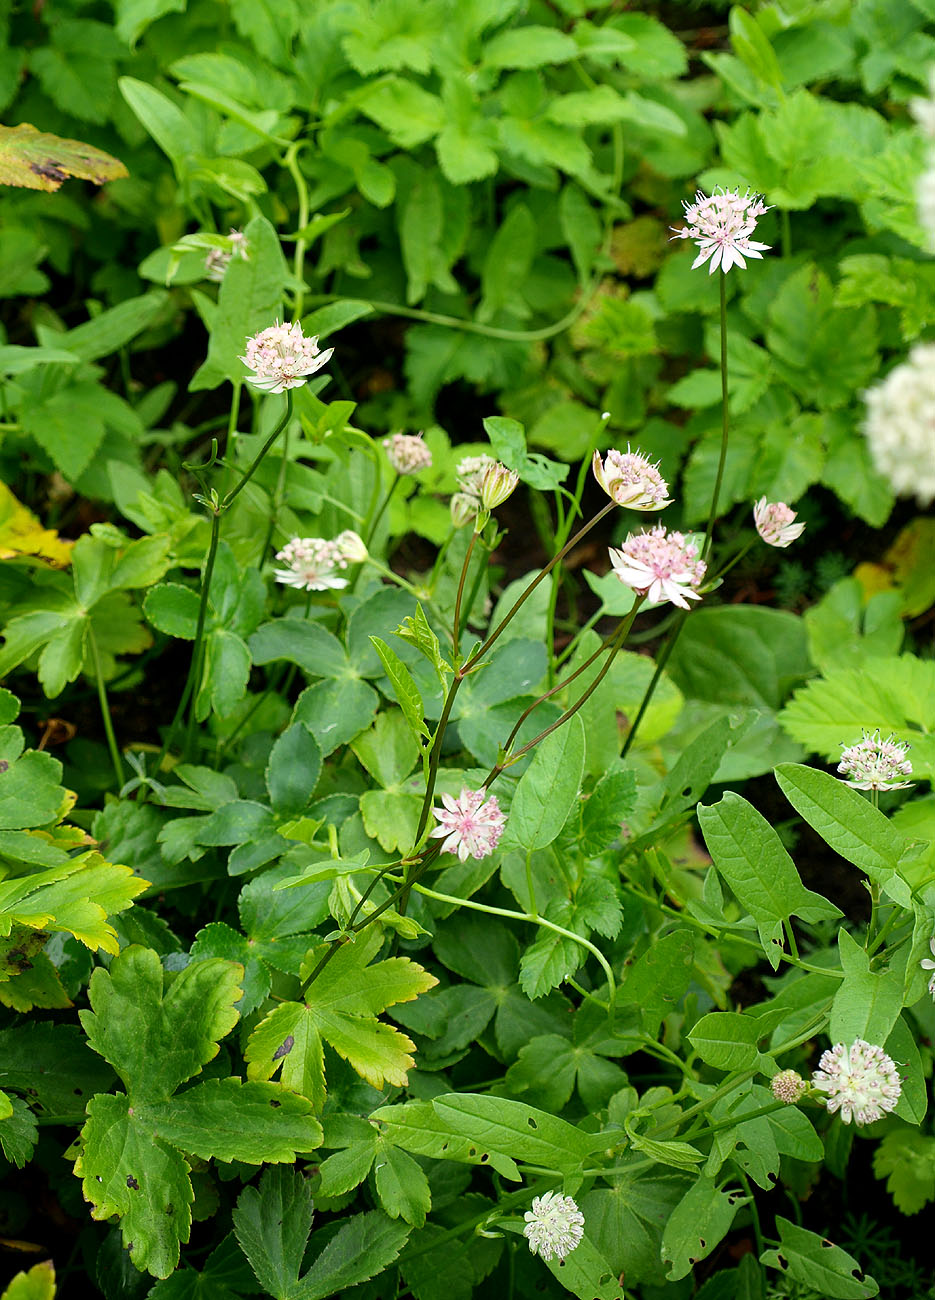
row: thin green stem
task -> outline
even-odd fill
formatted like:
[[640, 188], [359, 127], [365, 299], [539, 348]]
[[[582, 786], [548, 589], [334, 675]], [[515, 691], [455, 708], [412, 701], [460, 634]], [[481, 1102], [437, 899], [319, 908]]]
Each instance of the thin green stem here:
[[394, 471], [394, 478], [383, 500], [375, 514], [364, 539], [365, 545], [369, 548], [382, 518], [390, 503], [391, 499], [399, 484], [402, 477], [398, 472]]
[[[308, 187], [297, 161], [297, 155], [304, 141], [297, 141], [292, 143], [286, 153], [283, 161], [292, 178], [296, 188], [298, 200], [298, 231], [304, 230], [309, 221], [309, 206]], [[293, 321], [301, 320], [304, 303], [304, 260], [308, 242], [301, 236], [296, 240], [293, 261], [293, 272], [296, 283], [293, 307]]]
[[468, 545], [462, 567], [455, 601], [452, 630], [452, 644], [453, 654], [456, 663], [459, 656], [460, 636], [461, 610], [464, 589], [471, 558], [478, 534], [473, 531]]
[[[198, 686], [201, 679], [205, 647], [204, 638], [210, 590], [220, 537], [220, 526], [223, 508], [223, 503], [214, 507], [211, 518], [211, 535], [203, 574], [191, 663], [185, 689], [190, 694], [190, 706], [189, 719], [184, 748], [185, 755], [189, 754], [196, 721]], [[170, 737], [164, 747], [168, 751]]]
[[722, 415], [722, 432], [719, 458], [708, 523], [701, 558], [708, 560], [712, 544], [713, 532], [717, 517], [719, 501], [728, 449], [729, 429], [727, 346], [726, 279], [725, 274], [719, 274], [720, 332], [720, 356]]
[[104, 681], [99, 651], [92, 620], [88, 618], [87, 623], [88, 639], [93, 662], [98, 696], [106, 739], [117, 783], [118, 792], [122, 787], [125, 779], [120, 752], [116, 739]]
[[369, 555], [363, 563], [385, 578], [417, 597], [424, 596], [422, 590]]
[[782, 209], [780, 214], [781, 222], [781, 244], [783, 257], [791, 257], [792, 253], [791, 226], [790, 212], [786, 209]]
[[293, 397], [291, 389], [286, 389], [286, 410], [282, 418], [264, 443], [261, 449], [249, 467], [244, 473], [239, 483], [227, 493], [220, 503], [220, 513], [225, 512], [244, 489], [255, 473], [263, 459], [279, 435], [289, 422], [292, 416], [293, 406]]
[[653, 697], [655, 691], [687, 616], [687, 611], [680, 611], [680, 615], [669, 632], [665, 643], [657, 658], [654, 672], [640, 705], [639, 709], [624, 743], [620, 758], [626, 758]]
[[425, 896], [444, 903], [508, 919], [527, 922], [549, 930], [582, 946], [597, 959], [603, 970], [608, 986], [608, 1014], [613, 1016], [616, 1002], [616, 985], [611, 967], [604, 956], [594, 944], [580, 935], [542, 917], [511, 909], [500, 908], [490, 905], [441, 893], [415, 882], [412, 888]]

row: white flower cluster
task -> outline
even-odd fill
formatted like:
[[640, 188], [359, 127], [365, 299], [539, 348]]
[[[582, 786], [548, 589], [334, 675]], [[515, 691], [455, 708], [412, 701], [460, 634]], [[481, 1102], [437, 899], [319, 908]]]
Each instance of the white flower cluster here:
[[701, 250], [692, 265], [692, 270], [710, 260], [709, 275], [719, 268], [726, 274], [734, 264], [745, 269], [745, 256], [760, 260], [770, 246], [751, 240], [758, 218], [770, 210], [759, 195], [730, 190], [720, 187], [709, 197], [698, 191], [693, 202], [683, 201], [686, 226], [674, 229], [672, 238], [693, 239]]
[[904, 779], [912, 774], [912, 764], [907, 757], [908, 745], [898, 744], [892, 734], [884, 740], [878, 728], [874, 733], [864, 732], [862, 739], [853, 745], [842, 744], [842, 752], [837, 771], [847, 778], [847, 783], [858, 789], [873, 791], [907, 788], [914, 783]]
[[529, 1243], [531, 1254], [539, 1254], [546, 1263], [555, 1255], [561, 1260], [579, 1245], [583, 1235], [584, 1218], [573, 1198], [551, 1191], [533, 1199], [531, 1210], [524, 1213], [525, 1225], [523, 1232]]
[[333, 355], [333, 349], [319, 350], [317, 337], [304, 337], [300, 322], [287, 325], [278, 322], [246, 340], [246, 354], [240, 358], [255, 373], [247, 377], [247, 382], [264, 392], [275, 394], [304, 385], [309, 377], [323, 367]]
[[361, 563], [369, 554], [361, 538], [351, 530], [346, 530], [333, 540], [318, 538], [294, 538], [275, 557], [289, 567], [274, 570], [274, 577], [282, 584], [305, 591], [320, 591], [345, 588], [349, 582], [340, 574], [352, 563]]
[[422, 434], [412, 435], [396, 433], [384, 439], [382, 444], [393, 469], [400, 475], [412, 475], [432, 466], [432, 453], [424, 442]]
[[916, 192], [918, 220], [927, 236], [930, 251], [935, 252], [935, 67], [930, 71], [930, 94], [929, 98], [917, 97], [910, 101], [910, 110], [929, 144], [926, 167], [918, 179]]
[[232, 228], [226, 240], [226, 247], [211, 248], [206, 255], [204, 264], [206, 279], [219, 283], [223, 281], [227, 269], [234, 257], [249, 261], [249, 255], [246, 237], [243, 232]]
[[812, 1077], [812, 1088], [827, 1094], [826, 1107], [831, 1114], [840, 1111], [842, 1122], [860, 1125], [872, 1123], [895, 1108], [901, 1093], [901, 1082], [895, 1062], [881, 1048], [858, 1038], [848, 1047], [840, 1042], [824, 1052]]
[[518, 474], [485, 453], [475, 457], [465, 457], [459, 463], [456, 471], [459, 489], [450, 500], [451, 516], [456, 528], [476, 520], [475, 527], [480, 528], [486, 522], [489, 512], [508, 498], [515, 489], [519, 481]]
[[915, 496], [921, 506], [928, 506], [935, 498], [935, 344], [918, 344], [912, 350], [906, 362], [894, 368], [884, 380], [865, 393], [866, 415], [863, 427], [872, 459], [878, 472], [886, 478], [897, 495]]

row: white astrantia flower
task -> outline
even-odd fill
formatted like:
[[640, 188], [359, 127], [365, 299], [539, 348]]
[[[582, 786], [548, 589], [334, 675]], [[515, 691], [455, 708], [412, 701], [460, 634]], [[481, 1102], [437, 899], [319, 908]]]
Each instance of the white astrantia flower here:
[[561, 1261], [579, 1245], [583, 1235], [584, 1217], [573, 1198], [551, 1191], [533, 1199], [531, 1209], [524, 1214], [525, 1224], [523, 1232], [529, 1243], [531, 1253], [539, 1254], [546, 1263], [555, 1256]]
[[745, 257], [760, 259], [770, 246], [751, 240], [758, 218], [770, 209], [760, 195], [719, 188], [709, 197], [698, 191], [693, 202], [683, 201], [686, 226], [674, 229], [671, 238], [693, 239], [701, 250], [692, 265], [692, 270], [710, 260], [709, 275], [720, 268], [725, 274], [735, 265], [745, 268]]
[[795, 524], [796, 512], [783, 502], [769, 503], [765, 495], [756, 502], [753, 510], [755, 525], [761, 539], [769, 545], [778, 548], [786, 548], [801, 535], [805, 527], [804, 523]]
[[637, 451], [633, 453], [628, 445], [626, 453], [613, 449], [609, 450], [603, 459], [598, 451], [593, 452], [592, 471], [597, 482], [617, 505], [641, 511], [658, 511], [672, 503], [668, 495], [668, 485], [659, 472], [658, 463], [654, 465]]
[[285, 585], [307, 591], [322, 591], [330, 589], [342, 589], [348, 585], [347, 579], [340, 576], [342, 570], [347, 569], [350, 557], [344, 554], [338, 542], [319, 538], [294, 538], [276, 554], [276, 559], [283, 562], [288, 567], [274, 570], [275, 579]]
[[323, 367], [333, 355], [333, 349], [319, 350], [317, 337], [304, 337], [299, 321], [289, 325], [276, 323], [247, 340], [245, 355], [239, 359], [255, 373], [247, 378], [247, 382], [262, 391], [273, 394], [304, 385], [309, 377]]
[[[919, 962], [924, 970], [933, 972], [928, 985], [928, 992], [935, 999], [935, 960], [928, 958], [924, 958]], [[935, 957], [935, 936], [929, 940], [930, 949]]]
[[794, 1104], [799, 1101], [807, 1089], [808, 1085], [801, 1075], [796, 1070], [788, 1069], [776, 1074], [771, 1080], [770, 1088], [775, 1099], [786, 1104]]
[[488, 469], [497, 464], [494, 458], [484, 454], [474, 457], [467, 457], [462, 459], [457, 466], [456, 473], [460, 491], [473, 496], [480, 500], [484, 479]]
[[399, 475], [412, 475], [432, 466], [432, 452], [425, 444], [422, 434], [412, 435], [397, 433], [384, 439], [382, 443], [391, 466]]
[[912, 765], [906, 756], [910, 746], [898, 743], [892, 734], [883, 741], [879, 728], [872, 733], [865, 731], [861, 740], [851, 745], [842, 742], [842, 752], [837, 771], [847, 779], [847, 783], [858, 789], [869, 790], [892, 790], [910, 787], [913, 783], [904, 779], [912, 774]]
[[487, 796], [485, 790], [475, 791], [463, 787], [458, 800], [446, 794], [441, 795], [444, 809], [432, 809], [439, 824], [431, 833], [431, 837], [442, 838], [441, 852], [455, 852], [463, 863], [469, 856], [480, 859], [490, 854], [496, 847], [505, 825], [505, 819], [495, 796]]
[[866, 416], [863, 427], [871, 457], [877, 469], [898, 496], [914, 496], [922, 506], [928, 506], [935, 498], [935, 343], [915, 345], [906, 361], [892, 370], [883, 381], [865, 392]]
[[653, 529], [628, 536], [620, 549], [610, 548], [609, 553], [614, 573], [625, 584], [654, 603], [669, 601], [683, 609], [690, 609], [688, 601], [701, 599], [698, 589], [705, 575], [706, 563], [698, 557], [698, 548], [680, 532], [667, 533], [661, 524]]
[[349, 563], [360, 563], [368, 558], [368, 550], [361, 537], [352, 530], [344, 530], [333, 540], [341, 557]]
[[895, 1062], [881, 1048], [858, 1038], [848, 1047], [840, 1042], [824, 1052], [812, 1077], [812, 1088], [827, 1094], [826, 1107], [830, 1113], [840, 1112], [843, 1123], [870, 1124], [895, 1108], [901, 1093], [901, 1082]]

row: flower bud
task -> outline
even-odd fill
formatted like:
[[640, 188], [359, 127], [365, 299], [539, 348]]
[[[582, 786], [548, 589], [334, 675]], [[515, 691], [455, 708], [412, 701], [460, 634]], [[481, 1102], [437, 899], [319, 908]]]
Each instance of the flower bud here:
[[481, 488], [481, 502], [485, 509], [490, 510], [498, 506], [508, 499], [515, 489], [519, 480], [518, 474], [510, 470], [499, 462], [495, 462], [486, 469]]
[[360, 536], [352, 530], [344, 530], [335, 540], [335, 544], [341, 557], [351, 563], [360, 563], [368, 558], [368, 550]]
[[592, 468], [596, 481], [617, 505], [642, 511], [658, 511], [671, 504], [671, 499], [667, 497], [668, 486], [656, 467], [638, 452], [631, 452], [628, 447], [626, 454], [613, 449], [608, 451], [603, 463], [599, 452], [595, 450], [592, 461]]
[[450, 506], [452, 522], [457, 529], [472, 522], [477, 515], [480, 504], [478, 498], [468, 493], [458, 492], [452, 496]]

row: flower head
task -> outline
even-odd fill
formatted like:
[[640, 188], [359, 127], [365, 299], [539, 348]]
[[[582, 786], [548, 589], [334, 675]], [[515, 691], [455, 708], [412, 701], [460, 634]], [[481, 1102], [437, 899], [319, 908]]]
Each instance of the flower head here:
[[[935, 344], [917, 344], [911, 351], [906, 362], [894, 368], [883, 381], [865, 392], [866, 416], [863, 427], [871, 457], [877, 470], [889, 483], [893, 491], [899, 496], [915, 496], [921, 506], [928, 506], [935, 498]], [[933, 193], [933, 216], [935, 216], [935, 193]]]
[[493, 458], [485, 454], [474, 457], [467, 457], [462, 459], [457, 466], [456, 474], [460, 491], [474, 496], [480, 500], [484, 479], [488, 469], [498, 464]]
[[799, 1101], [804, 1094], [808, 1086], [802, 1076], [795, 1070], [787, 1069], [776, 1074], [772, 1079], [770, 1084], [772, 1093], [775, 1099], [786, 1104], [793, 1104]]
[[669, 487], [658, 471], [658, 465], [653, 465], [638, 452], [631, 452], [628, 444], [627, 453], [612, 449], [607, 452], [603, 462], [599, 452], [595, 451], [592, 460], [592, 470], [598, 483], [617, 505], [643, 511], [655, 511], [663, 509], [672, 502], [667, 495]]
[[815, 1089], [828, 1094], [825, 1104], [830, 1114], [840, 1110], [842, 1121], [849, 1124], [852, 1118], [857, 1125], [872, 1123], [894, 1109], [901, 1093], [901, 1083], [895, 1062], [882, 1049], [857, 1038], [848, 1049], [842, 1042], [822, 1053], [818, 1069], [813, 1073], [812, 1084]]
[[352, 557], [343, 552], [339, 542], [318, 538], [295, 538], [276, 554], [276, 559], [286, 563], [287, 568], [274, 570], [275, 579], [285, 585], [307, 591], [345, 588], [348, 584], [347, 580], [340, 576], [340, 571], [347, 568], [349, 561]]
[[470, 493], [458, 492], [451, 497], [450, 504], [451, 519], [454, 527], [460, 528], [476, 520], [480, 506], [480, 500]]
[[361, 537], [352, 530], [343, 530], [333, 542], [341, 558], [350, 563], [360, 563], [368, 558], [368, 550]]
[[308, 377], [326, 365], [334, 350], [319, 351], [317, 337], [304, 338], [299, 321], [289, 325], [277, 323], [246, 340], [246, 355], [240, 358], [255, 374], [247, 377], [247, 382], [265, 392], [273, 394], [304, 385]]
[[801, 535], [805, 527], [804, 523], [795, 524], [796, 514], [789, 506], [782, 502], [768, 503], [765, 496], [757, 501], [754, 507], [754, 519], [757, 531], [762, 540], [772, 547], [786, 548]]
[[227, 247], [211, 248], [205, 256], [205, 274], [208, 279], [217, 282], [222, 282], [227, 269], [234, 257], [239, 257], [245, 260], [249, 260], [248, 246], [246, 238], [242, 231], [231, 229], [227, 241]]
[[709, 275], [719, 268], [726, 274], [733, 264], [745, 268], [744, 256], [759, 259], [770, 246], [750, 240], [758, 218], [770, 209], [758, 195], [720, 188], [710, 196], [706, 196], [700, 191], [696, 192], [695, 202], [683, 201], [686, 226], [674, 229], [672, 238], [693, 239], [701, 250], [692, 265], [692, 270], [710, 259]]
[[444, 809], [433, 809], [439, 824], [431, 833], [432, 837], [444, 839], [440, 851], [456, 852], [462, 862], [471, 856], [478, 860], [491, 853], [497, 846], [505, 824], [505, 819], [495, 796], [485, 798], [485, 792], [462, 788], [460, 796], [457, 800], [446, 794], [441, 795]]
[[620, 580], [639, 594], [648, 596], [651, 602], [669, 601], [683, 609], [689, 609], [688, 599], [701, 599], [698, 590], [706, 571], [706, 563], [698, 558], [698, 548], [679, 532], [667, 533], [661, 524], [649, 531], [630, 535], [619, 550], [611, 548], [609, 552], [613, 571]]
[[526, 1223], [523, 1232], [529, 1243], [530, 1251], [547, 1262], [555, 1255], [561, 1260], [578, 1246], [583, 1236], [584, 1217], [573, 1199], [551, 1191], [533, 1199], [531, 1210], [526, 1212], [524, 1216]]
[[865, 732], [860, 742], [846, 747], [842, 741], [842, 752], [837, 771], [847, 778], [847, 783], [858, 789], [871, 790], [892, 790], [909, 787], [913, 782], [902, 779], [912, 774], [912, 765], [906, 756], [909, 746], [898, 744], [892, 734], [884, 741], [878, 728], [874, 733]]
[[[924, 958], [919, 962], [924, 970], [935, 972], [935, 960]], [[928, 984], [928, 991], [935, 999], [935, 973], [933, 973]], [[935, 936], [929, 940], [930, 949], [935, 957]]]
[[520, 478], [517, 473], [510, 470], [499, 462], [495, 461], [486, 468], [481, 487], [481, 503], [485, 510], [491, 510], [503, 503], [514, 492]]
[[432, 466], [432, 452], [425, 444], [422, 434], [412, 435], [397, 433], [384, 439], [382, 443], [392, 468], [400, 475], [412, 475]]

